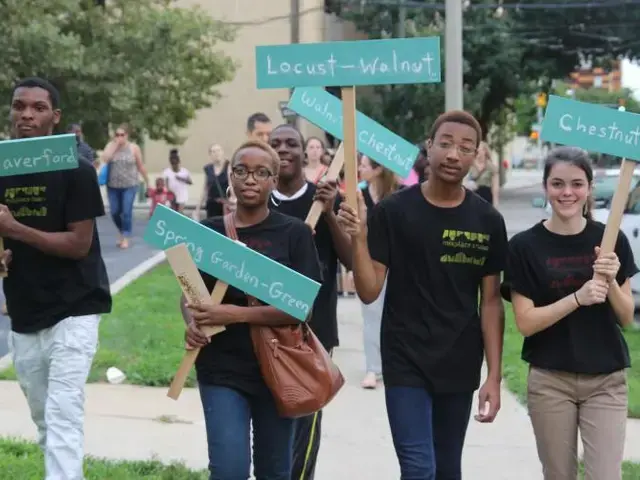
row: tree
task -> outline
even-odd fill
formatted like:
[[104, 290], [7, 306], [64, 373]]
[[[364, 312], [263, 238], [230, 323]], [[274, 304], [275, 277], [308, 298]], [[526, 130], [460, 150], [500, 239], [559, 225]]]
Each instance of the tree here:
[[[235, 32], [197, 8], [176, 8], [171, 0], [109, 0], [104, 7], [97, 7], [94, 0], [3, 0], [0, 21], [4, 34], [0, 40], [0, 60], [4, 68], [0, 74], [0, 92], [9, 100], [14, 81], [25, 76], [37, 75], [47, 78], [60, 90], [63, 110], [63, 129], [70, 123], [82, 122], [85, 134], [92, 145], [100, 148], [107, 140], [109, 126], [127, 122], [139, 139], [143, 134], [175, 144], [183, 142], [178, 132], [195, 117], [197, 110], [211, 106], [218, 97], [216, 86], [232, 79], [237, 65], [229, 58], [215, 49], [219, 43], [232, 40]], [[7, 119], [7, 102], [1, 107], [0, 118]], [[8, 126], [4, 120], [0, 126], [6, 133]]]
[[[546, 0], [532, 0], [528, 1], [504, 0], [501, 8], [495, 9], [496, 0], [473, 0], [465, 10], [463, 37], [465, 108], [477, 116], [486, 138], [491, 130], [491, 126], [509, 117], [503, 110], [514, 112], [528, 109], [527, 102], [535, 113], [534, 93], [539, 90], [550, 91], [552, 80], [565, 78], [582, 62], [591, 62], [595, 65], [609, 66], [611, 60], [623, 55], [634, 59], [640, 47], [634, 29], [640, 22], [640, 10], [631, 5], [590, 8], [571, 6], [572, 0], [551, 3]], [[420, 140], [436, 115], [444, 110], [444, 84], [434, 85], [412, 85], [375, 88], [371, 98], [362, 102], [363, 109], [379, 121], [404, 134], [412, 141]], [[364, 7], [359, 7], [357, 2], [337, 1], [340, 16], [351, 21], [371, 38], [387, 38], [396, 31], [398, 19], [396, 2], [386, 1], [367, 2]], [[408, 36], [440, 35], [444, 44], [443, 0], [425, 0], [423, 8], [408, 8], [406, 28]], [[402, 125], [403, 119], [408, 119], [421, 127]]]

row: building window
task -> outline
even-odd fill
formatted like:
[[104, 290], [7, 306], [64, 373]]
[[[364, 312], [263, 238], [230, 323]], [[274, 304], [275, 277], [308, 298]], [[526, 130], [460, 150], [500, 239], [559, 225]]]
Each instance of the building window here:
[[599, 75], [595, 76], [594, 75], [593, 86], [597, 88], [601, 88], [602, 86], [602, 77]]

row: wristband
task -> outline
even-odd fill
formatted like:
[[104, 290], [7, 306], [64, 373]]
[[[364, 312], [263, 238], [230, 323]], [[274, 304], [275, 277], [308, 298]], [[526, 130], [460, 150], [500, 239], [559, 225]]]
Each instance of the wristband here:
[[579, 301], [577, 295], [576, 291], [575, 293], [574, 291], [574, 297], [578, 307], [581, 307], [582, 306]]

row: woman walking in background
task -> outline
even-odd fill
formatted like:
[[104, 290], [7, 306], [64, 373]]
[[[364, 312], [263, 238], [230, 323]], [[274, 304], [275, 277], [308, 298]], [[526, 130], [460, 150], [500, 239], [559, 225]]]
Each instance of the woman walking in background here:
[[578, 473], [578, 431], [584, 446], [585, 480], [620, 480], [624, 449], [628, 407], [628, 393], [625, 369], [630, 366], [629, 350], [620, 329], [633, 323], [634, 306], [629, 279], [638, 272], [628, 238], [620, 231], [614, 253], [599, 254], [605, 225], [591, 220], [590, 205], [594, 177], [588, 152], [574, 147], [561, 147], [551, 151], [545, 163], [543, 185], [552, 210], [551, 217], [516, 235], [509, 241], [509, 255], [502, 295], [512, 302], [517, 327], [524, 337], [522, 359], [530, 365], [528, 379], [528, 407], [545, 480], [576, 480]]
[[[361, 384], [364, 389], [375, 389], [382, 374], [380, 351], [380, 335], [381, 323], [386, 287], [386, 280], [377, 299], [369, 304], [362, 303], [363, 328], [366, 374]], [[372, 213], [376, 204], [402, 187], [394, 173], [373, 161], [362, 154], [359, 166], [360, 179], [366, 182], [366, 186], [361, 190], [367, 209], [368, 216]]]
[[328, 168], [322, 161], [325, 151], [324, 143], [318, 137], [308, 137], [305, 148], [306, 162], [304, 169], [306, 179], [315, 184], [324, 176]]
[[142, 152], [138, 145], [129, 141], [129, 128], [123, 124], [118, 127], [115, 132], [115, 138], [107, 144], [102, 154], [102, 161], [109, 164], [107, 190], [111, 216], [119, 232], [118, 246], [123, 249], [128, 248], [132, 231], [133, 209], [134, 200], [139, 187], [139, 174], [143, 177], [146, 189], [149, 185], [148, 176], [142, 160]]
[[492, 160], [490, 150], [486, 142], [481, 142], [475, 161], [469, 173], [469, 178], [472, 183], [467, 187], [497, 208], [498, 204], [499, 187], [500, 183], [498, 170]]
[[224, 215], [224, 206], [228, 204], [227, 193], [229, 186], [229, 161], [226, 160], [223, 148], [218, 144], [212, 144], [209, 149], [209, 154], [210, 162], [204, 166], [205, 179], [205, 183], [200, 200], [194, 213], [194, 218], [200, 221], [201, 209], [202, 205], [205, 205], [207, 218]]

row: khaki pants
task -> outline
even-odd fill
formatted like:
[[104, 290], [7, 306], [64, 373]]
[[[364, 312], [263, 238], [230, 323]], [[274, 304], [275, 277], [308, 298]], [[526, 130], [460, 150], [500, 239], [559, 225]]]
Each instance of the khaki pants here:
[[528, 406], [545, 480], [576, 480], [578, 461], [577, 438], [579, 428], [584, 448], [585, 480], [618, 480], [622, 478], [621, 469], [623, 458], [627, 416], [627, 389], [626, 374], [624, 370], [604, 375], [585, 375], [546, 370], [531, 366], [528, 379]]

